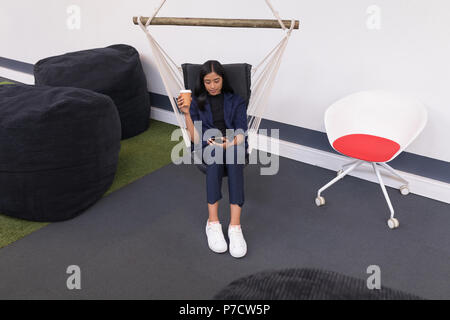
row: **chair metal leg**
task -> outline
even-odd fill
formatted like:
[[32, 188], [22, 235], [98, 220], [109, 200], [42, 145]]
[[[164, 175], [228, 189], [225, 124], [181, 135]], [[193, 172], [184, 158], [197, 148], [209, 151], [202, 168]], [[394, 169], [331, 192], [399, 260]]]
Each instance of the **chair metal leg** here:
[[377, 163], [386, 169], [394, 175], [396, 176], [403, 182], [407, 185], [409, 185], [409, 182], [396, 172], [392, 167], [385, 163]]
[[317, 196], [320, 197], [321, 193], [329, 187], [341, 179], [356, 168], [364, 162], [365, 161], [359, 160], [356, 161], [356, 162], [347, 169], [344, 172], [333, 179], [319, 190]]
[[387, 192], [386, 188], [384, 184], [377, 166], [376, 167], [376, 163], [372, 163], [372, 165], [374, 169], [376, 174], [382, 190], [385, 198], [390, 210], [390, 218], [388, 221], [388, 226], [392, 229], [397, 228], [399, 225], [398, 219], [394, 218], [394, 210]]
[[376, 163], [381, 166], [387, 170], [392, 174], [400, 179], [404, 184], [399, 187], [399, 189], [402, 195], [408, 195], [409, 193], [409, 182], [400, 175], [391, 167], [385, 163]]
[[357, 159], [356, 159], [354, 160], [349, 162], [343, 165], [342, 166], [343, 169], [345, 167], [351, 165], [359, 161], [362, 161]]
[[337, 175], [339, 176], [340, 175], [344, 172], [345, 167], [352, 165], [357, 162], [361, 160], [356, 159], [354, 160], [349, 162], [344, 164], [345, 165], [342, 165], [340, 170], [337, 171]]

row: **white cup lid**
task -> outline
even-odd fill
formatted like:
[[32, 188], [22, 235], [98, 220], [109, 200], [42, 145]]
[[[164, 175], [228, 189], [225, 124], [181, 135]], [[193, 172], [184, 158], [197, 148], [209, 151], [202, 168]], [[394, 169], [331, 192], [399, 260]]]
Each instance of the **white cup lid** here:
[[192, 91], [190, 90], [180, 90], [180, 93], [192, 93]]

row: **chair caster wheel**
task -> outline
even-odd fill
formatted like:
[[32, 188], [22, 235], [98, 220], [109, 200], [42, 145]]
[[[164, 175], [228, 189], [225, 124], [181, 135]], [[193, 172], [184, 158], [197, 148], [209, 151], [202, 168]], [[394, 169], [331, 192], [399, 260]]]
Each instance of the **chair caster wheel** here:
[[399, 227], [399, 221], [395, 218], [390, 218], [388, 221], [388, 225], [390, 229], [395, 229]]
[[339, 175], [343, 174], [344, 170], [343, 169], [339, 169], [341, 170], [337, 171], [337, 176], [341, 176]]
[[317, 196], [319, 197], [316, 197], [315, 202], [318, 207], [323, 206], [325, 203], [325, 198], [321, 196]]
[[402, 195], [408, 195], [409, 193], [409, 189], [407, 185], [403, 185], [400, 187], [400, 191]]

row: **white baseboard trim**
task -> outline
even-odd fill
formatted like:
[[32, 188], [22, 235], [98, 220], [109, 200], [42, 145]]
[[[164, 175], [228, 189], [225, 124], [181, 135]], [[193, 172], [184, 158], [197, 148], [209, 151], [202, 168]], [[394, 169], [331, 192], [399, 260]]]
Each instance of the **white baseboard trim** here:
[[32, 74], [25, 73], [2, 67], [0, 67], [0, 76], [6, 78], [17, 81], [23, 83], [33, 85], [34, 83], [34, 75]]
[[[313, 165], [332, 170], [336, 172], [341, 169], [343, 165], [351, 161], [350, 158], [333, 153], [320, 150], [304, 146], [281, 140], [270, 138], [262, 135], [258, 135], [258, 149], [263, 151], [270, 152], [270, 147], [271, 143], [278, 143], [278, 147], [274, 148], [279, 150], [278, 154], [281, 156]], [[450, 184], [409, 173], [396, 170], [396, 172], [409, 182], [409, 188], [410, 192], [422, 196], [450, 204]], [[350, 173], [349, 175], [372, 182], [379, 184], [377, 177], [372, 167], [369, 163], [365, 163]], [[384, 169], [380, 169], [383, 181], [386, 186], [392, 187], [397, 189], [404, 183]]]
[[[263, 135], [249, 136], [249, 142], [250, 148], [254, 148], [266, 152], [271, 152], [290, 159], [332, 170], [337, 172], [343, 165], [351, 160], [350, 158], [333, 153], [320, 150], [289, 142], [272, 138]], [[396, 170], [401, 176], [409, 182], [409, 192], [422, 196], [450, 204], [450, 184], [409, 173]], [[350, 173], [349, 175], [365, 180], [379, 184], [375, 173], [369, 164], [364, 164], [359, 167]], [[151, 118], [168, 123], [178, 125], [173, 112], [152, 106]], [[386, 186], [392, 187], [398, 189], [403, 183], [396, 177], [392, 175], [384, 169], [380, 169], [383, 181]]]
[[153, 119], [171, 124], [178, 126], [175, 115], [174, 115], [173, 111], [169, 111], [161, 108], [155, 107], [152, 106], [150, 116]]

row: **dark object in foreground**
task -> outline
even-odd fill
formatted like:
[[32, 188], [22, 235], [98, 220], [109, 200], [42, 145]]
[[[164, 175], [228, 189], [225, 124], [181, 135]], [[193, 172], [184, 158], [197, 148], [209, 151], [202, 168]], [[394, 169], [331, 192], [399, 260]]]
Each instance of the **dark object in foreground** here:
[[408, 293], [383, 287], [380, 290], [376, 289], [368, 289], [366, 280], [351, 277], [334, 272], [315, 269], [284, 269], [286, 270], [262, 272], [239, 279], [231, 283], [217, 294], [214, 298], [221, 300], [416, 300], [421, 298]]

